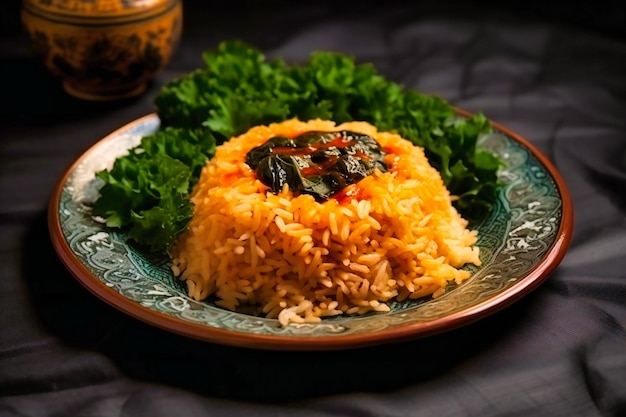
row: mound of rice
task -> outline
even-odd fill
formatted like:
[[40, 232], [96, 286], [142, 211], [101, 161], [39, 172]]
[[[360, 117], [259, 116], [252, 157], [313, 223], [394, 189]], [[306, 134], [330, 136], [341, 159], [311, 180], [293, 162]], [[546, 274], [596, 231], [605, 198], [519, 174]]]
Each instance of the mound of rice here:
[[[281, 324], [319, 322], [321, 317], [343, 314], [362, 314], [370, 311], [389, 312], [388, 301], [441, 296], [450, 280], [460, 283], [471, 275], [460, 267], [466, 264], [480, 264], [475, 232], [467, 229], [467, 223], [452, 206], [451, 198], [437, 170], [430, 166], [422, 150], [394, 133], [380, 132], [372, 125], [362, 122], [345, 123], [336, 126], [334, 122], [319, 120], [304, 122], [293, 119], [285, 122], [256, 127], [218, 147], [215, 156], [207, 163], [193, 192], [194, 214], [186, 232], [180, 237], [172, 252], [174, 274], [186, 282], [189, 295], [198, 301], [214, 295], [217, 306], [236, 311], [253, 311], [271, 318], [278, 318]], [[276, 135], [291, 137], [312, 130], [319, 131], [352, 130], [375, 138], [387, 154], [385, 161], [390, 170], [385, 173], [378, 171], [343, 190], [337, 197], [320, 203], [308, 194], [295, 195], [286, 187], [278, 194], [272, 193], [245, 163], [247, 152]]]

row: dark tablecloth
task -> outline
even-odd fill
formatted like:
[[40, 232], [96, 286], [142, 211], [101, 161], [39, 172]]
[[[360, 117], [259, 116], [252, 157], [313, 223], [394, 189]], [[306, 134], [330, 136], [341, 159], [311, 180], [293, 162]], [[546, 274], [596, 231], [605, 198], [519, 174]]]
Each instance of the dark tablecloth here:
[[[87, 103], [68, 97], [34, 60], [28, 43], [20, 29], [16, 6], [3, 12], [1, 35], [0, 140], [0, 416], [582, 416], [626, 416], [626, 53], [624, 7], [609, 0], [573, 10], [574, 2], [560, 9], [535, 1], [525, 8], [488, 8], [496, 2], [468, 7], [442, 2], [362, 2], [349, 6], [342, 2], [250, 2], [226, 3], [215, 9], [200, 1], [187, 1], [183, 40], [173, 62], [157, 77], [148, 92], [137, 99], [115, 103]], [[187, 339], [144, 324], [106, 305], [82, 287], [61, 264], [49, 241], [45, 210], [54, 185], [70, 163], [96, 141], [127, 122], [153, 111], [153, 98], [165, 81], [201, 65], [200, 53], [225, 39], [242, 39], [262, 49], [270, 58], [281, 57], [294, 62], [305, 60], [316, 49], [340, 51], [374, 63], [384, 75], [413, 89], [442, 96], [459, 107], [483, 113], [526, 137], [552, 160], [569, 186], [575, 208], [574, 234], [569, 251], [558, 268], [540, 288], [505, 310], [461, 329], [420, 340], [338, 352], [278, 352], [228, 347]]]

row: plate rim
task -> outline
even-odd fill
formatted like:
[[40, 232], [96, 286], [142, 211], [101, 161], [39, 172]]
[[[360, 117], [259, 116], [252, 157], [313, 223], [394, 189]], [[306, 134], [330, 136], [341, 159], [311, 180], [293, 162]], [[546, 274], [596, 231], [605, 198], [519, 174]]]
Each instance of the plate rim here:
[[[59, 213], [62, 192], [70, 176], [81, 163], [106, 142], [114, 140], [121, 133], [158, 116], [155, 111], [123, 125], [95, 142], [83, 152], [67, 167], [54, 187], [48, 206], [47, 220], [50, 239], [59, 258], [72, 275], [88, 290], [100, 300], [134, 318], [158, 328], [183, 336], [202, 341], [238, 347], [269, 350], [337, 350], [358, 348], [427, 337], [465, 326], [502, 310], [538, 288], [560, 264], [566, 253], [572, 237], [574, 216], [572, 200], [566, 183], [552, 162], [534, 145], [522, 136], [505, 126], [488, 118], [494, 130], [504, 134], [528, 150], [549, 173], [561, 198], [561, 221], [554, 241], [538, 264], [527, 274], [515, 283], [498, 294], [460, 311], [428, 321], [422, 321], [368, 333], [350, 334], [343, 336], [314, 336], [272, 335], [252, 333], [240, 333], [230, 330], [182, 320], [149, 308], [124, 296], [108, 286], [89, 271], [86, 266], [75, 257], [63, 233]], [[470, 117], [475, 114], [462, 108], [454, 107], [457, 114], [464, 117]]]

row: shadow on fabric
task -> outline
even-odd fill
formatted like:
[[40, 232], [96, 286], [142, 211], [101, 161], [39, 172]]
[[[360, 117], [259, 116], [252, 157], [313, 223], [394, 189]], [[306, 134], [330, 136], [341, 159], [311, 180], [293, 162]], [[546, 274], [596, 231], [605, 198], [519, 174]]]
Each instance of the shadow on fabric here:
[[101, 101], [86, 101], [75, 98], [66, 93], [62, 88], [61, 81], [53, 77], [41, 64], [31, 57], [19, 57], [3, 63], [3, 75], [7, 80], [28, 79], [28, 83], [7, 82], [0, 85], [0, 122], [9, 126], [22, 123], [30, 125], [48, 125], [68, 121], [68, 122], [116, 111], [123, 105], [127, 106], [145, 99], [146, 94], [123, 100]]
[[[450, 332], [419, 340], [344, 351], [315, 352], [266, 351], [223, 346], [185, 338], [142, 323], [110, 307], [86, 290], [69, 273], [56, 255], [48, 236], [46, 217], [43, 212], [31, 226], [24, 247], [25, 253], [37, 253], [37, 263], [25, 257], [22, 266], [37, 317], [51, 334], [77, 349], [103, 355], [114, 362], [125, 376], [137, 380], [180, 388], [206, 396], [257, 402], [289, 402], [322, 396], [372, 391], [392, 391], [414, 384], [425, 383], [463, 364], [478, 353], [487, 350], [513, 330], [509, 323], [519, 319], [529, 307], [532, 297], [528, 297], [503, 311], [478, 322]], [[406, 365], [420, 362], [419, 372], [405, 373]], [[89, 373], [88, 367], [80, 372]]]

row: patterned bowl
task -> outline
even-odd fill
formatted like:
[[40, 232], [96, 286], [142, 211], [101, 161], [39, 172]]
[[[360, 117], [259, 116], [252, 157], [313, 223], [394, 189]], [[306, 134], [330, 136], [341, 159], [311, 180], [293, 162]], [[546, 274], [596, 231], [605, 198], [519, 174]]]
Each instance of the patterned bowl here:
[[50, 72], [61, 79], [66, 92], [81, 99], [102, 101], [127, 98], [139, 95], [144, 92], [153, 76], [168, 63], [179, 42], [182, 28], [182, 0], [23, 0], [21, 12], [22, 23], [31, 40], [34, 52], [43, 62]]

